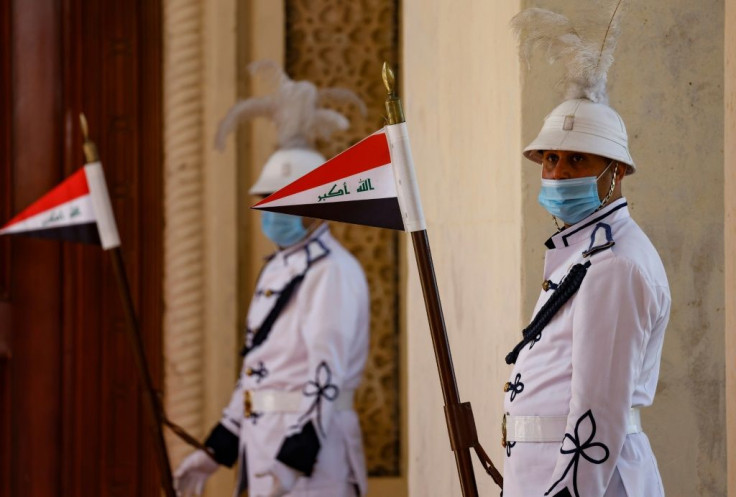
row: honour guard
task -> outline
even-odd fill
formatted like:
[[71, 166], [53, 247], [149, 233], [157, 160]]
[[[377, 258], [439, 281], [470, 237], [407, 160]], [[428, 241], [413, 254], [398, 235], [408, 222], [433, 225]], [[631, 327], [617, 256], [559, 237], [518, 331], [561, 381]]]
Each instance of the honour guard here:
[[604, 42], [583, 40], [565, 17], [540, 9], [528, 9], [512, 21], [520, 37], [522, 53], [540, 44], [552, 58], [563, 58], [567, 64], [567, 99], [547, 116], [538, 137], [523, 151], [526, 157], [541, 166], [540, 204], [564, 225], [547, 242], [542, 290], [530, 325], [523, 331], [523, 338], [505, 360], [514, 367], [505, 386], [503, 441], [506, 451], [503, 497], [551, 496], [556, 497], [662, 497], [664, 493], [655, 457], [641, 424], [640, 411], [651, 404], [656, 390], [665, 329], [669, 318], [671, 298], [663, 264], [649, 239], [630, 216], [626, 198], [622, 196], [622, 181], [637, 170], [629, 151], [626, 129], [620, 116], [607, 103], [605, 84], [618, 27], [617, 14], [612, 16]]
[[[175, 475], [179, 495], [200, 495], [207, 478], [221, 465], [239, 467], [236, 496], [246, 489], [251, 497], [307, 496], [344, 497], [366, 494], [366, 474], [360, 427], [353, 405], [353, 395], [361, 380], [369, 346], [369, 293], [363, 270], [357, 260], [331, 236], [328, 225], [320, 221], [264, 211], [261, 220], [263, 233], [279, 247], [267, 261], [260, 274], [248, 313], [242, 369], [230, 402], [205, 443], [210, 453], [198, 449], [182, 462]], [[316, 135], [325, 137], [337, 128], [344, 129], [348, 123], [340, 113], [319, 107], [319, 98], [338, 98], [363, 105], [352, 92], [336, 89], [318, 90], [307, 81], [292, 81], [272, 62], [254, 64], [253, 69], [268, 69], [277, 81], [277, 94], [238, 102], [222, 122], [217, 142], [222, 145], [225, 136], [242, 119], [260, 115], [271, 117], [278, 127], [279, 149], [270, 157], [249, 193], [259, 196], [271, 194], [324, 163], [324, 158], [312, 148]]]

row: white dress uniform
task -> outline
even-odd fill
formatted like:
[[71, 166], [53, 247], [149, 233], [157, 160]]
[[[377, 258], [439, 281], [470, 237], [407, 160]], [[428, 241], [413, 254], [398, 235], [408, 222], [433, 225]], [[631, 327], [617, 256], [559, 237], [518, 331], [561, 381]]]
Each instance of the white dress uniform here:
[[[272, 485], [272, 477], [255, 475], [267, 472], [276, 460], [307, 475], [298, 479], [288, 496], [352, 497], [366, 492], [366, 473], [359, 420], [352, 407], [352, 394], [361, 381], [369, 346], [369, 293], [363, 270], [357, 260], [334, 239], [325, 223], [301, 243], [275, 253], [263, 268], [248, 312], [245, 354], [241, 373], [230, 403], [206, 443], [215, 453], [218, 462], [231, 465], [238, 459], [239, 477], [236, 494], [248, 487], [249, 495], [268, 495]], [[281, 294], [296, 277], [295, 290], [268, 331], [266, 323]]]
[[505, 389], [505, 417], [508, 430], [504, 471], [503, 497], [563, 496], [586, 497], [661, 497], [664, 493], [655, 458], [646, 435], [641, 430], [636, 408], [651, 406], [656, 389], [665, 328], [669, 318], [671, 299], [664, 267], [653, 245], [630, 216], [625, 198], [621, 198], [548, 239], [544, 270], [545, 286], [536, 305], [535, 315], [576, 263], [590, 263], [579, 290], [560, 309], [539, 335], [521, 350]]

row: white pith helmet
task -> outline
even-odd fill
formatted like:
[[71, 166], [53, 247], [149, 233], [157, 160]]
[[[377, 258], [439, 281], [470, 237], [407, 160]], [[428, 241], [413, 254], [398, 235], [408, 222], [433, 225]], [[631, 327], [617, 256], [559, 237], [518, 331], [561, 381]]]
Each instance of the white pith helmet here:
[[279, 149], [270, 156], [263, 168], [256, 182], [249, 190], [250, 195], [268, 195], [273, 193], [313, 170], [325, 162], [325, 158], [314, 150], [306, 148], [292, 148], [290, 149]]
[[594, 154], [614, 160], [627, 165], [626, 175], [635, 173], [636, 167], [629, 151], [627, 132], [623, 121], [617, 112], [607, 105], [584, 99], [572, 99], [564, 102], [555, 108], [545, 119], [543, 126], [538, 135], [524, 150], [525, 157], [537, 163], [542, 163], [542, 152], [546, 150], [560, 150]]
[[[626, 174], [634, 174], [636, 167], [629, 151], [627, 132], [623, 121], [616, 111], [609, 107], [606, 87], [608, 71], [613, 61], [613, 53], [620, 33], [621, 1], [613, 1], [605, 4], [610, 10], [610, 15], [604, 15], [605, 9], [599, 9], [602, 15], [592, 15], [584, 20], [584, 26], [576, 27], [572, 21], [563, 15], [545, 9], [533, 8], [525, 9], [512, 19], [511, 25], [519, 40], [520, 57], [529, 64], [532, 51], [540, 50], [550, 63], [564, 63], [566, 71], [560, 83], [565, 89], [565, 101], [554, 109], [546, 118], [539, 134], [524, 150], [524, 155], [534, 162], [542, 163], [542, 151], [555, 150], [595, 154], [627, 165]], [[597, 38], [596, 31], [602, 35], [602, 39]]]

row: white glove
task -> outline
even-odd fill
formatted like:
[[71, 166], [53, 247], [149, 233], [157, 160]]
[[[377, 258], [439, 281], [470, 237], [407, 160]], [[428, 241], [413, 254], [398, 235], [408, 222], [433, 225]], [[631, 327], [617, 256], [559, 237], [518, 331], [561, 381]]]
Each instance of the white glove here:
[[257, 497], [281, 497], [289, 493], [294, 486], [299, 476], [303, 476], [302, 473], [284, 464], [279, 461], [275, 461], [268, 472], [257, 473], [255, 477], [264, 477], [271, 476], [273, 480], [270, 493], [254, 496]]
[[202, 450], [197, 450], [185, 458], [178, 467], [174, 474], [174, 487], [179, 497], [189, 497], [201, 495], [207, 478], [213, 474], [219, 467], [219, 464], [206, 452]]

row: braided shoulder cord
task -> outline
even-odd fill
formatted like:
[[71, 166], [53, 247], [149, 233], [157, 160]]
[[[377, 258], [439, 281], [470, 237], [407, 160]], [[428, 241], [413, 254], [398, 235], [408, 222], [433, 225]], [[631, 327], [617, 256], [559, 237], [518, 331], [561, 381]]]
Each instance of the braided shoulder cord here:
[[273, 307], [259, 328], [253, 339], [252, 344], [250, 348], [244, 348], [240, 355], [245, 356], [251, 350], [262, 344], [267, 337], [271, 329], [285, 307], [291, 299], [292, 295], [298, 286], [304, 279], [306, 271], [294, 277], [281, 291]]
[[523, 330], [523, 338], [505, 358], [506, 364], [514, 364], [520, 352], [527, 344], [538, 336], [559, 310], [579, 289], [591, 263], [588, 260], [585, 264], [579, 263], [573, 266], [565, 278], [535, 316], [529, 326]]

